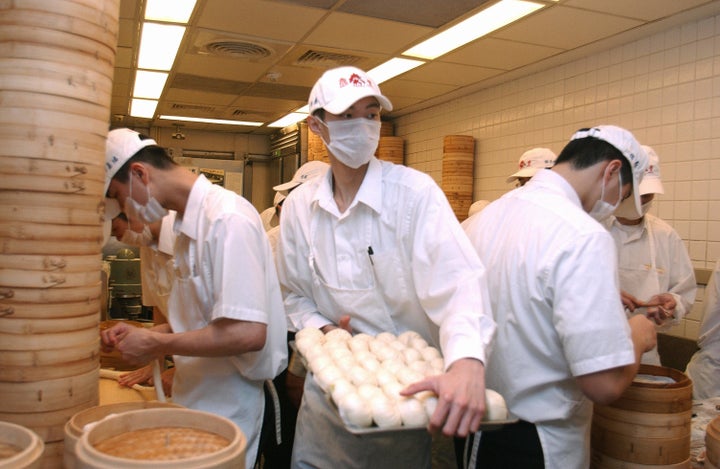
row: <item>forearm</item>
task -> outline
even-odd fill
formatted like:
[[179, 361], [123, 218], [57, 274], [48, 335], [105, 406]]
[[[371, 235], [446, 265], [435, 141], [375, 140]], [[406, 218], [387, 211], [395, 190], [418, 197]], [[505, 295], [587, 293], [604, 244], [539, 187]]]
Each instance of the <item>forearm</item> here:
[[238, 355], [243, 353], [261, 350], [265, 344], [267, 328], [266, 324], [227, 319], [223, 318], [215, 321], [201, 329], [179, 333], [158, 335], [158, 349], [161, 354], [169, 355], [212, 357]]

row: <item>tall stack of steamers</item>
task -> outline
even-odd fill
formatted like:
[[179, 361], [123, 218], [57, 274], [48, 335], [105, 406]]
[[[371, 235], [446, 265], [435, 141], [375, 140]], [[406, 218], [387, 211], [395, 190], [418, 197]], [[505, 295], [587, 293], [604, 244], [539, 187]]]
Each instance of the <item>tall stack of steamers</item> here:
[[81, 410], [98, 404], [100, 281], [103, 215], [104, 152], [109, 116], [118, 27], [119, 0], [16, 0], [0, 4], [0, 215], [0, 397], [0, 421], [16, 423], [35, 431], [44, 441], [43, 467], [61, 467], [63, 454], [63, 427], [71, 416]]

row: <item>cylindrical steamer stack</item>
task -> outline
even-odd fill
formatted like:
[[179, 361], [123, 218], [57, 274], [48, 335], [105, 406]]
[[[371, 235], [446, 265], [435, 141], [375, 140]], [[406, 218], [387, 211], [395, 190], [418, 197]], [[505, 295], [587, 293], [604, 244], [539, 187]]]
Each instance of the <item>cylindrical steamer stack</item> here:
[[46, 442], [42, 467], [62, 467], [64, 424], [79, 410], [98, 404], [100, 281], [103, 213], [104, 153], [108, 126], [118, 25], [119, 0], [15, 0], [0, 4], [0, 194], [0, 397], [0, 420], [19, 424], [36, 432]]
[[442, 165], [442, 182], [441, 186], [455, 214], [459, 221], [466, 219], [472, 201], [473, 191], [473, 171], [475, 142], [473, 137], [468, 135], [449, 135], [444, 137]]
[[[635, 379], [618, 400], [607, 406], [595, 404], [591, 432], [592, 459], [591, 468], [596, 469], [614, 469], [620, 467], [627, 469], [660, 468], [690, 468], [691, 423], [692, 413], [692, 382], [685, 374], [671, 368], [641, 364], [638, 377], [646, 376], [655, 377], [652, 381]], [[671, 378], [665, 381], [657, 381], [658, 377]]]

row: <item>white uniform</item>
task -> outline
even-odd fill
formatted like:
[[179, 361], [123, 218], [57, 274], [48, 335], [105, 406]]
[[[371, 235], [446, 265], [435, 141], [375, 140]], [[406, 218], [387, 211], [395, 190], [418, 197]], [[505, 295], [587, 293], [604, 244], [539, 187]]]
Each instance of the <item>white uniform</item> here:
[[175, 333], [203, 328], [215, 319], [224, 318], [267, 323], [267, 336], [264, 348], [260, 351], [225, 357], [197, 357], [175, 356], [176, 371], [173, 384], [173, 401], [187, 407], [215, 413], [229, 418], [239, 425], [247, 437], [246, 467], [253, 467], [257, 451], [264, 406], [263, 382], [276, 376], [286, 365], [286, 325], [278, 282], [270, 248], [257, 212], [249, 202], [232, 192], [210, 183], [201, 175], [193, 185], [183, 218], [178, 217], [175, 224], [177, 237], [175, 253], [176, 279], [170, 297], [170, 323]]
[[[482, 360], [495, 328], [490, 316], [484, 269], [453, 214], [445, 197], [433, 180], [423, 173], [372, 158], [362, 184], [349, 208], [341, 215], [333, 198], [330, 172], [305, 183], [290, 194], [283, 205], [279, 255], [279, 272], [281, 283], [288, 293], [285, 298], [286, 312], [295, 328], [319, 327], [338, 322], [343, 315], [350, 315], [352, 330], [373, 335], [385, 331], [397, 334], [409, 330], [417, 331], [430, 343], [442, 348], [446, 367], [459, 358], [470, 357]], [[359, 438], [343, 430], [339, 419], [335, 419], [309, 374], [298, 419], [293, 459], [295, 466], [401, 468], [429, 466], [430, 440], [426, 432], [410, 432]]]
[[176, 212], [171, 210], [162, 220], [158, 240], [151, 246], [140, 246], [142, 285], [142, 297], [143, 305], [158, 308], [164, 317], [168, 318], [168, 300], [174, 278], [174, 267], [172, 259], [175, 241], [175, 236], [173, 228]]
[[[672, 294], [677, 304], [675, 311], [675, 318], [658, 329], [663, 330], [677, 324], [690, 311], [696, 295], [696, 283], [692, 264], [682, 239], [670, 225], [651, 214], [647, 214], [639, 225], [622, 225], [612, 216], [607, 224], [610, 232], [614, 238], [617, 250], [620, 284], [620, 288], [642, 301], [647, 301], [654, 295], [666, 292]], [[643, 355], [642, 364], [661, 365], [657, 347]]]
[[704, 399], [720, 396], [720, 260], [718, 260], [713, 271], [705, 291], [703, 314], [698, 342], [700, 349], [693, 356], [687, 367], [686, 372], [693, 381], [693, 398], [698, 399]]
[[593, 403], [584, 396], [574, 377], [634, 363], [634, 350], [629, 327], [621, 305], [617, 281], [613, 241], [605, 229], [583, 211], [578, 195], [565, 179], [553, 171], [540, 171], [524, 186], [507, 194], [471, 219], [466, 230], [488, 272], [488, 286], [498, 330], [486, 370], [486, 386], [497, 391], [505, 397], [510, 415], [535, 424], [542, 447], [545, 468], [587, 468], [589, 464], [589, 434]]

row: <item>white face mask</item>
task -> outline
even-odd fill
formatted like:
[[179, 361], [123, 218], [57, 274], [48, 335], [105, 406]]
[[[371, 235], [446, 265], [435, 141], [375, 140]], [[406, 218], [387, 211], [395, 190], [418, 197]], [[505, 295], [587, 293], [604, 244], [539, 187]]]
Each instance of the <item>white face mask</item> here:
[[344, 120], [325, 122], [317, 120], [328, 128], [330, 139], [329, 143], [323, 140], [330, 153], [346, 166], [353, 168], [357, 168], [369, 162], [378, 147], [381, 125], [380, 121], [362, 118]]
[[129, 196], [126, 198], [124, 210], [125, 214], [130, 218], [136, 219], [146, 224], [157, 222], [161, 220], [168, 214], [168, 210], [161, 206], [159, 202], [150, 194], [149, 187], [145, 186], [148, 200], [146, 204], [142, 205], [133, 199], [132, 194], [132, 182], [133, 178], [130, 174], [129, 192]]
[[620, 173], [618, 173], [619, 192], [617, 202], [613, 205], [608, 202], [604, 201], [604, 193], [605, 189], [604, 176], [603, 179], [603, 185], [601, 189], [601, 197], [594, 205], [589, 213], [589, 215], [599, 222], [601, 222], [611, 215], [620, 204], [622, 197], [622, 179]]
[[129, 228], [125, 230], [125, 232], [120, 240], [122, 243], [134, 246], [142, 247], [143, 246], [149, 246], [153, 244], [153, 237], [149, 226], [145, 225], [141, 234]]

